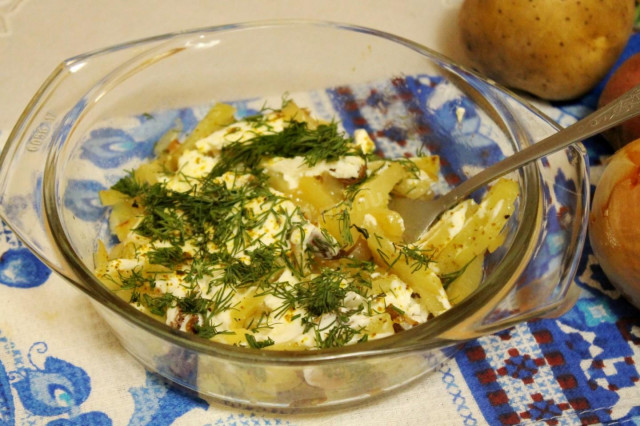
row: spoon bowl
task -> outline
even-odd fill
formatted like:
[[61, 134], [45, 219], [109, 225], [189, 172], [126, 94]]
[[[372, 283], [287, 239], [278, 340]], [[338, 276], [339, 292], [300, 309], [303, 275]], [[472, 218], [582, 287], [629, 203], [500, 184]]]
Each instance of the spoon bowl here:
[[448, 192], [436, 198], [429, 200], [402, 198], [396, 198], [391, 201], [390, 208], [396, 211], [403, 217], [405, 228], [403, 239], [408, 242], [418, 241], [431, 224], [445, 212], [467, 197], [476, 190], [502, 176], [534, 161], [587, 138], [603, 132], [640, 114], [640, 84], [614, 101], [595, 111], [586, 117], [548, 137], [498, 162], [469, 178]]

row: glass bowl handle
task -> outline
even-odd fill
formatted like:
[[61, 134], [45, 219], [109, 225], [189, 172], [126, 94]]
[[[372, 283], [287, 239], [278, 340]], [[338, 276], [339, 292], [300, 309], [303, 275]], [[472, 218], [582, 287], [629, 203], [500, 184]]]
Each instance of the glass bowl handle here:
[[458, 341], [470, 339], [501, 331], [526, 321], [544, 318], [553, 318], [561, 316], [572, 308], [576, 302], [581, 292], [580, 288], [571, 277], [562, 285], [556, 288], [545, 300], [544, 291], [538, 291], [528, 288], [531, 284], [521, 288], [515, 288], [501, 301], [492, 309], [478, 312], [444, 333], [441, 337], [448, 340]]
[[87, 105], [85, 95], [104, 78], [105, 70], [112, 70], [165, 42], [162, 37], [152, 40], [132, 42], [115, 48], [94, 52], [68, 59], [55, 69], [30, 101], [11, 132], [0, 156], [0, 216], [24, 244], [49, 267], [72, 281], [84, 291], [88, 290], [65, 263], [54, 242], [57, 237], [50, 231], [43, 205], [43, 182], [50, 182], [53, 177], [47, 165], [60, 150], [64, 149], [65, 137], [73, 126], [73, 122]]
[[64, 110], [55, 106], [63, 101], [53, 92], [54, 88], [64, 81], [65, 68], [62, 64], [52, 74], [36, 94], [21, 116], [8, 138], [0, 157], [0, 216], [24, 244], [47, 265], [61, 274], [66, 275], [67, 270], [60, 260], [53, 245], [43, 209], [43, 198], [42, 189], [47, 161], [55, 132], [60, 125]]

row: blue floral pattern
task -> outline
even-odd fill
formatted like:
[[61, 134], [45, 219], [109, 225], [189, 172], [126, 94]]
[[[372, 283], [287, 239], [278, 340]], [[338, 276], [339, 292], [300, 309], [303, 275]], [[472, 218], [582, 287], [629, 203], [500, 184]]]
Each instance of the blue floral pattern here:
[[86, 221], [95, 221], [104, 216], [106, 209], [101, 203], [98, 195], [100, 190], [104, 190], [107, 188], [100, 183], [92, 180], [71, 180], [66, 188], [64, 197], [65, 203], [65, 207], [73, 212], [76, 217]]
[[134, 117], [134, 122], [127, 131], [118, 128], [108, 127], [98, 128], [90, 132], [88, 140], [83, 143], [81, 157], [86, 159], [98, 167], [104, 169], [118, 168], [133, 158], [147, 158], [152, 155], [154, 146], [160, 137], [172, 129], [179, 128], [187, 131], [193, 128], [197, 122], [196, 118], [192, 109], [181, 109], [141, 115]]
[[204, 400], [192, 394], [189, 394], [184, 391], [169, 387], [160, 378], [147, 372], [146, 379], [146, 384], [142, 387], [137, 387], [128, 389], [134, 399], [136, 408], [134, 414], [129, 423], [131, 425], [145, 424], [162, 426], [171, 424], [178, 418], [187, 412], [193, 409], [198, 409], [207, 410], [209, 404]]
[[25, 247], [19, 247], [21, 248], [9, 249], [0, 256], [0, 283], [12, 287], [28, 288], [40, 286], [47, 280], [50, 275], [51, 271]]
[[0, 361], [0, 426], [11, 425], [15, 415], [15, 411], [9, 378], [2, 363]]
[[[5, 398], [0, 399], [5, 404], [0, 406], [0, 412], [5, 412], [4, 417], [6, 424], [11, 424], [13, 413], [12, 397], [8, 383], [16, 390], [19, 400], [23, 408], [33, 415], [44, 418], [49, 417], [66, 416], [52, 420], [47, 424], [60, 425], [112, 425], [111, 421], [105, 413], [99, 412], [80, 413], [81, 406], [87, 399], [91, 392], [91, 381], [89, 376], [83, 369], [63, 360], [50, 356], [45, 357], [43, 368], [38, 367], [33, 359], [37, 355], [44, 355], [48, 349], [47, 344], [43, 342], [37, 342], [28, 350], [28, 356], [31, 366], [22, 368], [10, 373], [9, 380], [3, 381], [0, 373], [0, 384]], [[1, 374], [4, 368], [0, 368]]]

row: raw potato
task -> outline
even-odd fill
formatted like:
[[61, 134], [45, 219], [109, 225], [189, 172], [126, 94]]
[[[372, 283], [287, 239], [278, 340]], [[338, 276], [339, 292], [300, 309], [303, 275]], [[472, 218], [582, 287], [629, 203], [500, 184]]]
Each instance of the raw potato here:
[[603, 270], [612, 283], [634, 304], [640, 308], [640, 229], [638, 225], [640, 221], [640, 138], [624, 147], [612, 157], [599, 181], [594, 195], [589, 224], [590, 241], [594, 252]]
[[528, 0], [465, 0], [458, 16], [463, 42], [470, 59], [481, 72], [500, 83], [510, 87], [524, 90], [543, 98], [551, 100], [571, 99], [587, 92], [604, 77], [622, 51], [631, 33], [634, 15], [634, 0]]

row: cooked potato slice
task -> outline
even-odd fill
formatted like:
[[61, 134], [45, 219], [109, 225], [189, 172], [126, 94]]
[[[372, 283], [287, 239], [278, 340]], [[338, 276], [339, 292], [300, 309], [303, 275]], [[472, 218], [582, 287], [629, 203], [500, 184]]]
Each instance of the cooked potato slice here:
[[462, 301], [470, 294], [478, 288], [482, 280], [484, 271], [484, 255], [477, 255], [466, 267], [463, 273], [451, 282], [447, 287], [446, 292], [450, 302], [454, 305]]
[[121, 203], [125, 202], [129, 197], [126, 195], [116, 190], [110, 189], [99, 191], [99, 198], [103, 206], [112, 206]]
[[[392, 218], [386, 221], [385, 229], [389, 231], [396, 239], [398, 234], [401, 235], [404, 230], [401, 219], [387, 208], [391, 191], [396, 184], [404, 175], [404, 168], [399, 163], [388, 163], [376, 162], [369, 165], [374, 174], [359, 187], [358, 191], [354, 197], [352, 203], [343, 202], [323, 212], [321, 225], [325, 227], [343, 246], [349, 247], [355, 243], [361, 235], [356, 227], [365, 228], [364, 219], [367, 214], [377, 211], [376, 215], [381, 217], [387, 214]], [[379, 233], [386, 235], [383, 229], [379, 229]], [[402, 224], [402, 232], [397, 231]]]
[[197, 141], [208, 136], [214, 132], [234, 122], [235, 120], [235, 108], [227, 104], [217, 103], [210, 109], [206, 115], [198, 124], [185, 140], [182, 146], [182, 151], [192, 148]]
[[141, 183], [146, 183], [152, 185], [158, 181], [159, 176], [164, 175], [164, 169], [163, 164], [157, 161], [153, 161], [153, 162], [141, 164], [134, 172], [134, 176], [136, 180]]
[[405, 168], [405, 176], [397, 183], [393, 189], [393, 194], [412, 199], [425, 198], [433, 198], [433, 192], [432, 185], [438, 181], [439, 163], [439, 156], [425, 156], [423, 157], [413, 157], [406, 160], [401, 163]]
[[173, 171], [177, 170], [177, 165], [178, 159], [186, 150], [193, 149], [197, 141], [230, 124], [235, 121], [234, 112], [235, 114], [235, 108], [227, 104], [217, 103], [210, 109], [206, 115], [184, 141], [181, 145], [172, 151], [166, 160], [166, 166]]
[[367, 242], [376, 262], [381, 265], [387, 265], [392, 272], [394, 273], [420, 295], [420, 302], [428, 311], [434, 315], [438, 315], [450, 308], [450, 304], [439, 277], [430, 269], [425, 266], [418, 268], [416, 264], [404, 256], [399, 247], [390, 240], [381, 235], [381, 230], [379, 226], [371, 216], [369, 216], [365, 225], [370, 234]]
[[502, 179], [491, 187], [480, 204], [478, 209], [467, 219], [462, 228], [449, 243], [434, 255], [441, 273], [451, 273], [464, 267], [475, 257], [482, 254], [490, 248], [494, 249], [499, 246], [504, 237], [501, 231], [514, 210], [514, 204], [519, 192], [518, 184], [512, 180]]
[[270, 183], [272, 187], [290, 197], [295, 204], [299, 205], [310, 220], [315, 222], [318, 221], [323, 211], [339, 203], [342, 198], [342, 193], [344, 186], [336, 179], [328, 175], [324, 175], [315, 177], [311, 176], [305, 176], [300, 179], [296, 188], [290, 188], [289, 184], [284, 180], [280, 174], [275, 174], [270, 176]]
[[478, 205], [471, 200], [465, 200], [450, 210], [444, 213], [440, 219], [427, 230], [418, 243], [421, 249], [434, 253], [438, 253], [450, 242], [454, 235], [461, 230], [464, 225], [478, 208]]
[[126, 202], [119, 203], [114, 205], [109, 219], [110, 227], [120, 241], [124, 241], [130, 231], [142, 221], [143, 209], [139, 207], [134, 207], [128, 199]]
[[98, 240], [98, 246], [96, 251], [94, 255], [94, 260], [95, 270], [97, 275], [101, 275], [105, 273], [109, 258], [107, 249], [102, 240]]
[[400, 214], [394, 211], [384, 207], [378, 207], [370, 210], [369, 214], [375, 218], [382, 232], [386, 237], [395, 242], [401, 241], [404, 231], [404, 223]]
[[284, 106], [281, 111], [284, 119], [290, 121], [305, 122], [310, 129], [316, 129], [319, 123], [319, 121], [312, 116], [308, 109], [304, 108], [300, 108], [294, 101], [288, 101]]

